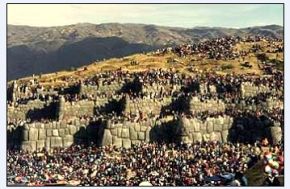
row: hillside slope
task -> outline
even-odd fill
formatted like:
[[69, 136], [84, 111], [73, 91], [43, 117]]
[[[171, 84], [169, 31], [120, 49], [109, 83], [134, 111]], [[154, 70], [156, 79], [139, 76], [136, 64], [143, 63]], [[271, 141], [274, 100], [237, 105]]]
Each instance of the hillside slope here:
[[[53, 86], [70, 84], [72, 83], [67, 83], [68, 77], [70, 81], [75, 82], [89, 77], [93, 77], [95, 73], [106, 71], [112, 71], [122, 69], [131, 72], [145, 71], [151, 69], [163, 69], [167, 70], [171, 69], [190, 75], [197, 71], [202, 72], [215, 72], [221, 74], [228, 74], [232, 73], [243, 74], [254, 74], [261, 75], [265, 73], [261, 68], [263, 63], [257, 57], [257, 53], [249, 53], [244, 59], [240, 58], [237, 58], [233, 60], [217, 60], [205, 58], [201, 59], [196, 55], [190, 55], [181, 57], [174, 53], [167, 53], [163, 55], [159, 55], [154, 52], [150, 52], [148, 53], [136, 54], [127, 56], [120, 58], [112, 58], [107, 60], [96, 62], [90, 62], [89, 65], [84, 65], [80, 67], [65, 71], [61, 71], [52, 73], [35, 76], [42, 85], [47, 86]], [[264, 53], [269, 59], [276, 59], [281, 61], [282, 65], [275, 65], [278, 69], [283, 70], [284, 64], [284, 57], [282, 52], [278, 53]], [[234, 47], [235, 50], [248, 50], [252, 47], [253, 43], [249, 42], [250, 43], [237, 43]], [[254, 44], [260, 45], [264, 52], [269, 51], [269, 42], [262, 41]], [[249, 61], [252, 67], [248, 68], [240, 64]], [[20, 80], [25, 82], [32, 79], [32, 77], [21, 78]], [[136, 62], [138, 64], [132, 64], [132, 62]], [[276, 42], [279, 43], [283, 42]]]
[[120, 57], [130, 55], [136, 53], [147, 52], [165, 46], [173, 46], [178, 44], [198, 42], [203, 40], [230, 35], [246, 36], [260, 35], [270, 37], [279, 38], [283, 38], [283, 27], [275, 25], [237, 29], [223, 28], [196, 27], [191, 29], [185, 28], [165, 27], [152, 25], [134, 24], [119, 24], [115, 23], [94, 25], [85, 23], [66, 26], [54, 27], [36, 27], [8, 25], [7, 44], [8, 66], [8, 80], [20, 78], [34, 74], [47, 73], [63, 70], [90, 64], [90, 62], [104, 59]]

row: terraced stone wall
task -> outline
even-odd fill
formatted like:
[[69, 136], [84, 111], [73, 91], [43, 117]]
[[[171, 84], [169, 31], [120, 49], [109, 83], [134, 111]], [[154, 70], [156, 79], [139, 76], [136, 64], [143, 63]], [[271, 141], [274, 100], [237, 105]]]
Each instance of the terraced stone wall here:
[[8, 113], [8, 120], [18, 119], [19, 120], [25, 120], [26, 118], [27, 113], [31, 110], [38, 109], [42, 109], [46, 106], [44, 105], [49, 105], [50, 102], [46, 102], [38, 100], [32, 100], [30, 101], [29, 101], [25, 104], [21, 104], [14, 106], [9, 106], [7, 107]]
[[224, 112], [226, 107], [226, 105], [223, 101], [218, 99], [217, 100], [211, 99], [207, 99], [209, 100], [202, 101], [197, 97], [192, 97], [190, 101], [189, 108], [191, 113], [205, 112], [206, 111], [210, 113], [217, 112]]

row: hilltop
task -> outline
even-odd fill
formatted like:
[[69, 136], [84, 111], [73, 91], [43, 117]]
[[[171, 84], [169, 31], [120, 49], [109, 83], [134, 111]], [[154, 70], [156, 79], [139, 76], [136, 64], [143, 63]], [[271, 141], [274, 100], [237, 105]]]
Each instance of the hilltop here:
[[[259, 55], [264, 54], [267, 62], [272, 62], [277, 70], [283, 70], [284, 64], [284, 57], [282, 52], [272, 53], [269, 41], [261, 41], [259, 42], [238, 42], [233, 48], [233, 52], [246, 51], [250, 51], [254, 44], [261, 47], [261, 51], [249, 53], [245, 58], [236, 58], [232, 60], [218, 60], [206, 58], [201, 58], [196, 55], [190, 55], [181, 57], [172, 52], [161, 54], [156, 53], [156, 51], [152, 51], [147, 53], [141, 53], [123, 57], [121, 58], [112, 58], [107, 60], [95, 62], [90, 62], [89, 65], [58, 72], [46, 74], [36, 75], [37, 78], [41, 85], [46, 86], [70, 85], [67, 81], [68, 77], [72, 83], [87, 78], [93, 77], [95, 73], [107, 71], [112, 71], [121, 69], [125, 71], [136, 72], [145, 71], [151, 69], [159, 69], [168, 70], [172, 69], [191, 76], [195, 72], [215, 72], [219, 74], [227, 74], [231, 73], [242, 74], [247, 74], [264, 75], [263, 65]], [[21, 78], [20, 81], [28, 81], [32, 79], [32, 77]], [[250, 62], [251, 67], [242, 66], [246, 62]], [[283, 45], [283, 42], [275, 42], [276, 45]]]
[[276, 25], [272, 25], [237, 29], [229, 28], [205, 27], [183, 28], [138, 24], [122, 24], [114, 23], [94, 25], [94, 24], [85, 23], [72, 25], [56, 27], [37, 27], [8, 25], [7, 41], [8, 69], [8, 80], [20, 78], [34, 74], [47, 73], [60, 71], [87, 65], [94, 61], [100, 61], [111, 58], [118, 58], [144, 52], [149, 52], [164, 47], [173, 46], [185, 43], [193, 43], [203, 41], [209, 39], [227, 36], [242, 36], [240, 37], [259, 35], [274, 38], [283, 38], [283, 27]]

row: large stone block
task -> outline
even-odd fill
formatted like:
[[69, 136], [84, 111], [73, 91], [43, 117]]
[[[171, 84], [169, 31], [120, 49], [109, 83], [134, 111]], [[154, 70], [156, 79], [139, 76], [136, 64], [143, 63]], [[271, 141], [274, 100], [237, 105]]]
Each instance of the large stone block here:
[[118, 147], [116, 148], [122, 147], [122, 139], [115, 136], [113, 136], [113, 140], [112, 141], [114, 146]]
[[21, 149], [25, 151], [31, 152], [36, 150], [36, 141], [23, 141], [21, 145]]
[[200, 132], [196, 132], [192, 134], [192, 137], [194, 142], [198, 141], [202, 141], [202, 136]]
[[201, 123], [200, 126], [200, 133], [204, 134], [207, 133], [207, 125], [205, 123]]
[[76, 126], [72, 125], [69, 126], [70, 134], [73, 135], [77, 132]]
[[217, 123], [221, 125], [224, 124], [225, 120], [225, 119], [226, 118], [219, 116], [217, 120]]
[[63, 147], [69, 147], [73, 144], [74, 140], [74, 137], [71, 135], [65, 135], [63, 138]]
[[34, 128], [30, 128], [29, 131], [29, 141], [34, 141], [38, 140], [38, 129]]
[[65, 128], [65, 135], [70, 135], [70, 131], [69, 128]]
[[38, 139], [40, 140], [44, 140], [46, 137], [46, 130], [44, 129], [39, 129], [39, 133], [38, 131], [39, 134]]
[[62, 126], [60, 124], [62, 123], [58, 122], [57, 121], [56, 128], [57, 129], [58, 129]]
[[61, 122], [60, 124], [60, 128], [66, 128], [67, 126], [68, 125], [64, 122]]
[[45, 140], [39, 140], [37, 141], [36, 142], [36, 146], [37, 150], [42, 150], [45, 146]]
[[58, 129], [53, 129], [52, 132], [52, 136], [56, 137], [60, 135], [59, 134]]
[[49, 137], [47, 137], [45, 141], [45, 147], [46, 149], [50, 149], [50, 144], [51, 138]]
[[74, 125], [80, 125], [80, 123], [79, 119], [75, 119], [74, 121]]
[[134, 130], [138, 132], [142, 129], [141, 128], [140, 124], [136, 123], [135, 122], [134, 128], [136, 129]]
[[51, 137], [50, 146], [53, 148], [58, 147], [62, 147], [63, 146], [62, 139], [61, 137]]
[[59, 136], [61, 137], [65, 136], [65, 129], [61, 128], [63, 129], [59, 129]]
[[214, 125], [212, 121], [213, 120], [209, 120], [207, 123], [207, 132], [209, 133], [213, 132], [213, 131], [214, 127], [213, 129]]
[[181, 128], [183, 129], [181, 131], [184, 136], [188, 136], [190, 133], [194, 132], [196, 123], [197, 123], [197, 120], [193, 119], [191, 119], [183, 118], [182, 121], [183, 124]]
[[141, 126], [140, 131], [145, 132], [147, 130], [148, 126]]
[[144, 141], [145, 139], [145, 133], [143, 132], [138, 132], [138, 139]]
[[200, 132], [200, 123], [196, 121], [193, 121], [194, 131], [196, 132]]
[[151, 127], [148, 127], [145, 133], [146, 137], [145, 135], [145, 140], [147, 143], [150, 142], [150, 135]]
[[46, 132], [47, 137], [51, 137], [52, 135], [52, 129], [47, 129]]
[[122, 131], [122, 135], [121, 133], [122, 138], [129, 138], [130, 137], [129, 130], [128, 128], [123, 128]]
[[24, 127], [25, 130], [29, 130], [31, 125], [31, 128], [33, 126], [34, 128], [34, 125], [33, 124], [25, 124]]
[[131, 148], [131, 140], [126, 138], [127, 139], [122, 139], [122, 144], [124, 148]]
[[105, 128], [110, 129], [114, 128], [115, 126], [112, 122], [111, 120], [108, 120], [105, 126]]
[[223, 126], [219, 123], [216, 123], [214, 126], [214, 131], [219, 132], [221, 132], [223, 130]]
[[45, 124], [43, 123], [42, 123], [39, 128], [42, 129], [46, 128], [45, 127]]
[[136, 131], [135, 131], [134, 127], [129, 127], [130, 135], [130, 139], [133, 140], [137, 140], [138, 136]]
[[210, 140], [213, 141], [222, 141], [221, 134], [220, 132], [212, 132], [210, 135]]
[[181, 139], [182, 142], [188, 144], [193, 142], [194, 141], [190, 140], [191, 139], [187, 136], [182, 136]]
[[117, 136], [117, 128], [114, 128], [110, 129], [111, 133], [113, 136]]
[[122, 128], [121, 127], [117, 127], [117, 135], [118, 137], [122, 137]]
[[45, 129], [52, 129], [53, 127], [53, 122], [49, 122], [48, 124], [45, 124]]
[[29, 139], [29, 130], [25, 129], [23, 131], [23, 141], [28, 141]]
[[269, 133], [271, 138], [274, 145], [279, 143], [282, 139], [282, 131], [281, 127], [274, 126], [276, 127], [270, 127], [270, 133]]
[[112, 144], [112, 135], [109, 129], [105, 129], [104, 132], [102, 140], [102, 146], [112, 145], [110, 144]]
[[30, 126], [32, 126], [32, 128], [40, 128], [40, 127], [42, 123], [38, 122], [36, 122]]
[[204, 134], [202, 137], [203, 141], [209, 141], [210, 139], [210, 134]]
[[228, 130], [224, 130], [223, 132], [222, 130], [222, 138], [223, 142], [228, 142], [228, 138], [229, 132]]
[[230, 126], [229, 127], [229, 122], [225, 122], [222, 126], [223, 131], [224, 130], [228, 130]]
[[137, 145], [141, 143], [141, 141], [139, 140], [131, 140], [132, 145]]
[[228, 116], [223, 117], [224, 119], [224, 124], [229, 124], [230, 122], [230, 117]]

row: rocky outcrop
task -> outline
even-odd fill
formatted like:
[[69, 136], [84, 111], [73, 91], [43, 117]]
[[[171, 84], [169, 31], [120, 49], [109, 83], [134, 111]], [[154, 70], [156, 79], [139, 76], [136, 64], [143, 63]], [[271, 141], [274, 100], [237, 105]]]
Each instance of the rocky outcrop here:
[[267, 132], [269, 135], [269, 137], [274, 145], [279, 143], [280, 141], [281, 143], [282, 137], [282, 131], [281, 127], [277, 126], [272, 127], [268, 128], [268, 132]]

